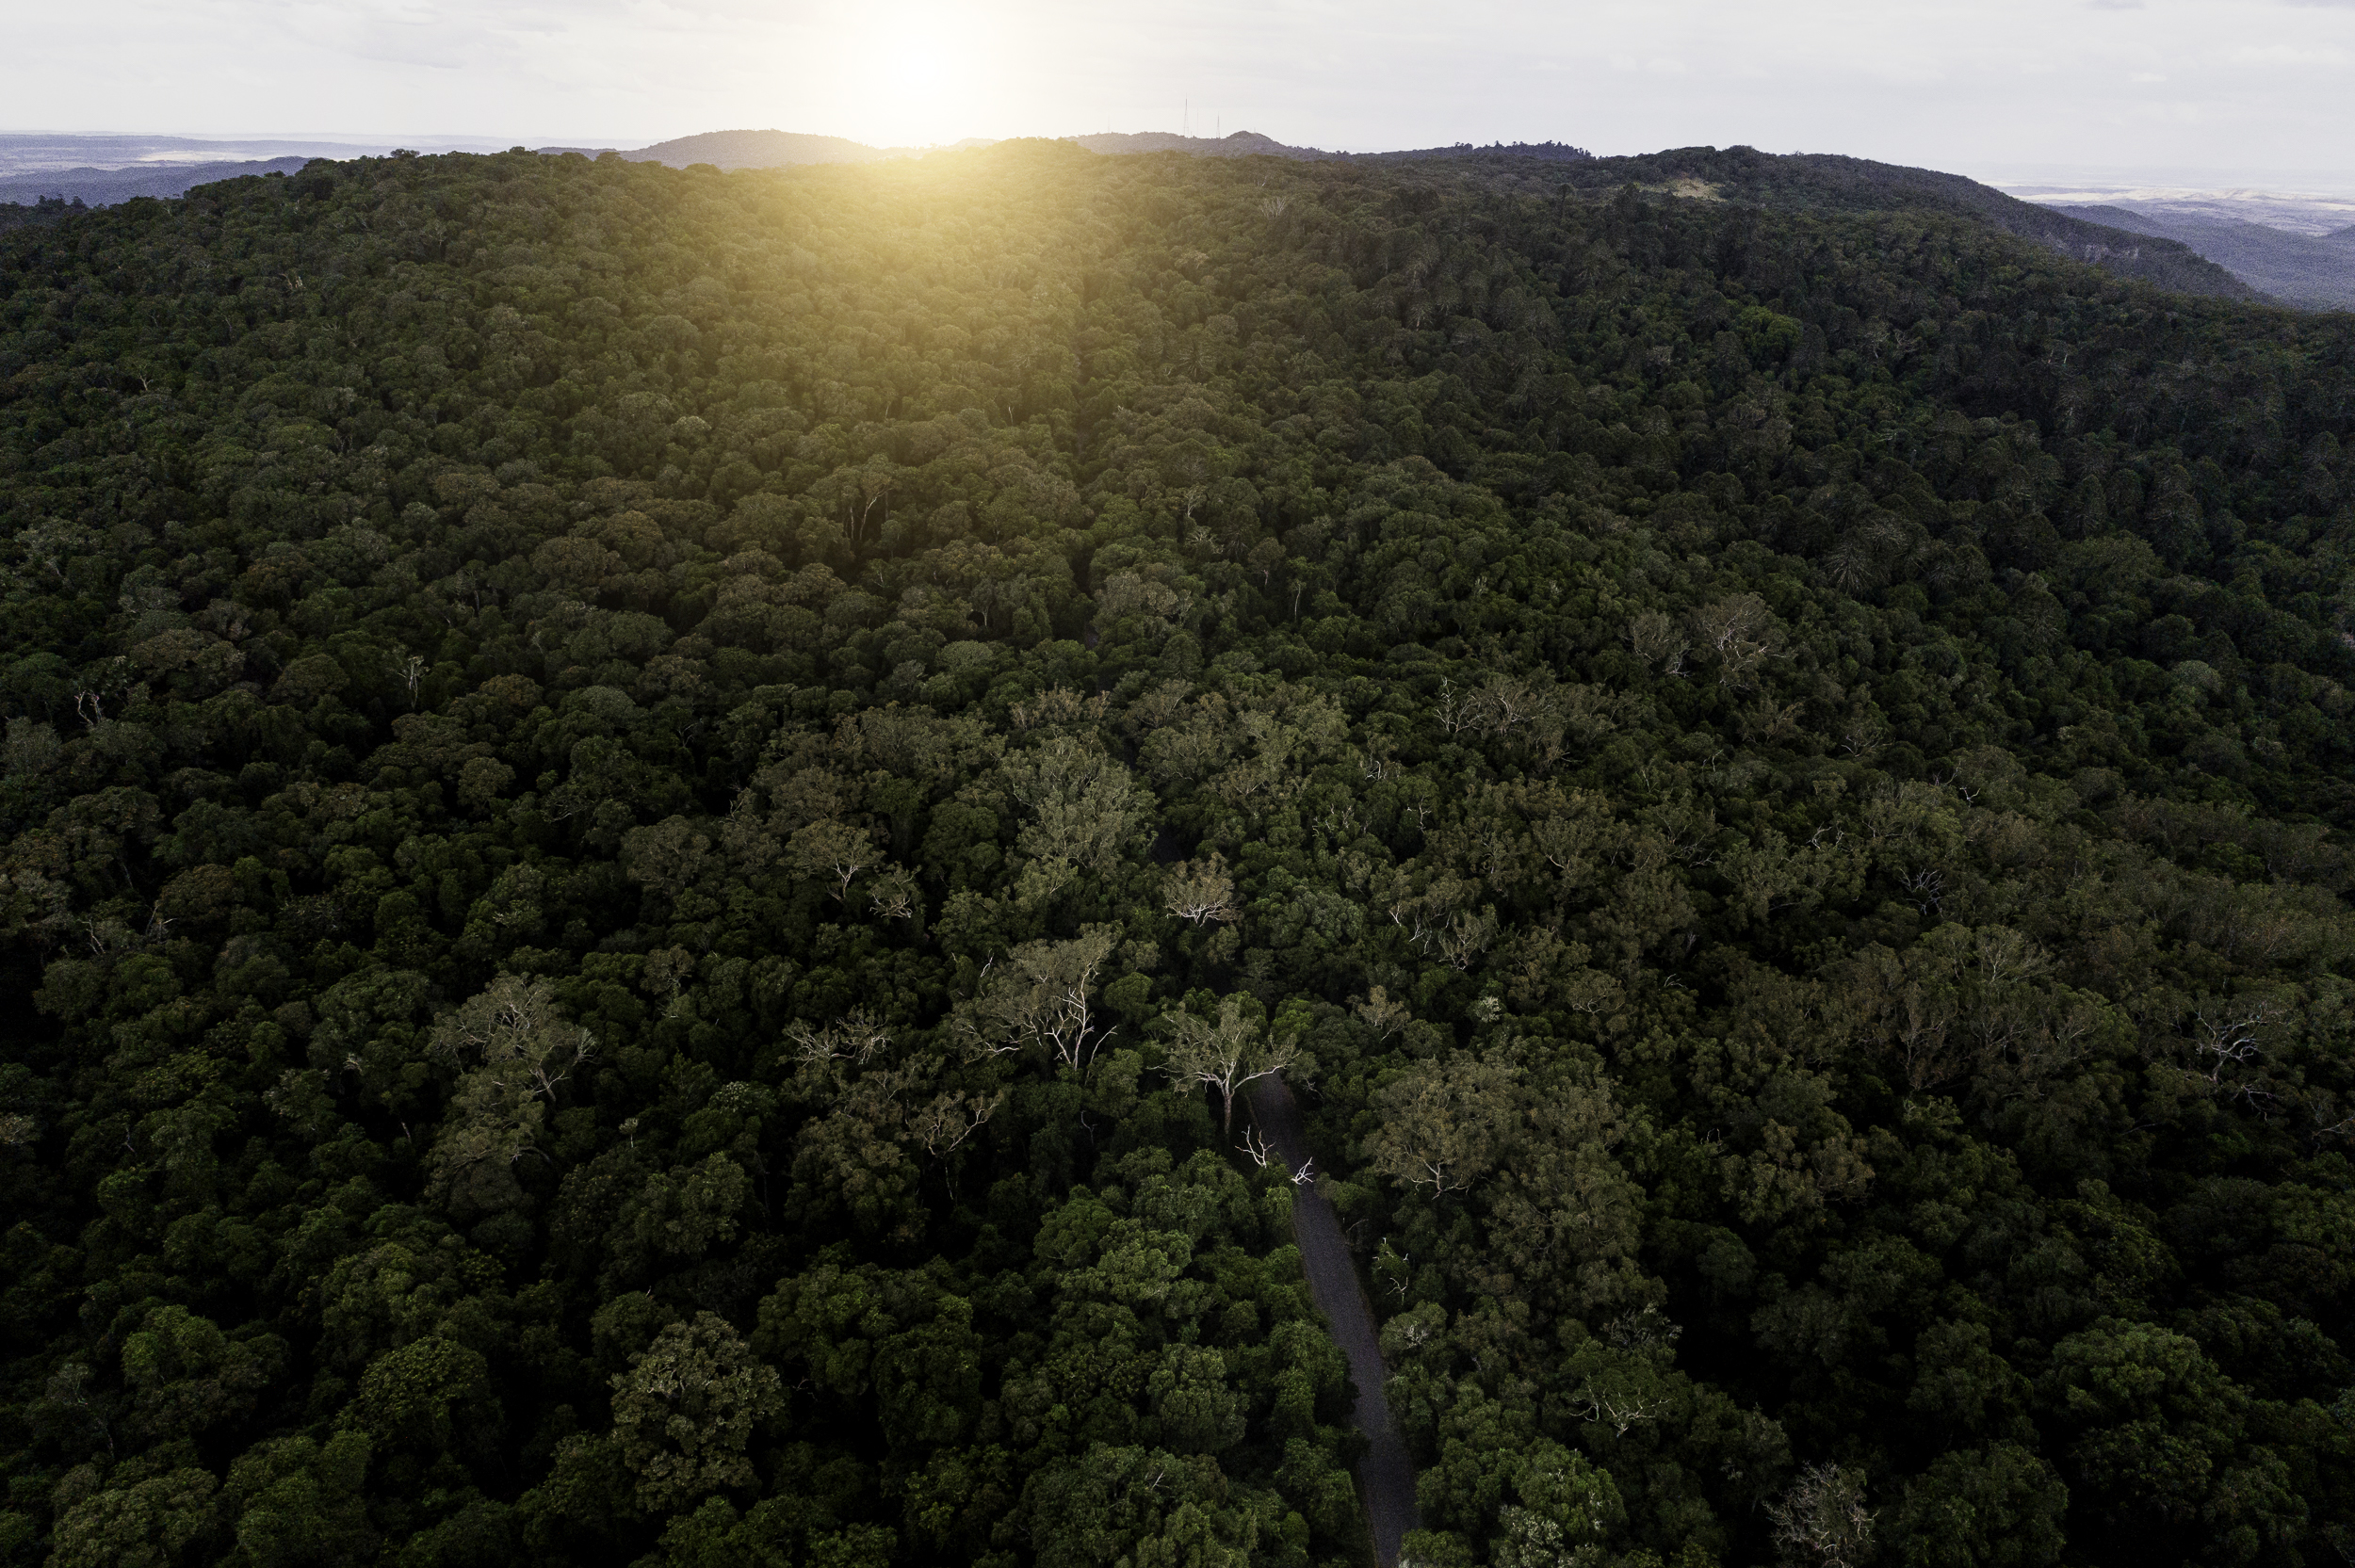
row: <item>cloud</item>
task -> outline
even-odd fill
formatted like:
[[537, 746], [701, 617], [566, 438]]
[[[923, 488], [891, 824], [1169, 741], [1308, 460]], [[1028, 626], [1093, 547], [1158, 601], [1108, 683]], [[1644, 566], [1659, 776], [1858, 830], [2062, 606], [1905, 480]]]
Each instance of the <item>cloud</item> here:
[[1419, 0], [111, 0], [107, 7], [32, 6], [10, 17], [10, 119], [63, 131], [337, 132], [423, 146], [432, 132], [512, 141], [635, 145], [725, 125], [772, 125], [897, 145], [990, 136], [1176, 128], [1189, 103], [1194, 124], [1249, 128], [1290, 141], [1358, 150], [1549, 137], [1616, 153], [1697, 144], [1802, 145], [1970, 172], [2017, 160], [2059, 165], [2277, 168], [2287, 150], [2355, 145], [2355, 0], [1795, 0], [1772, 8], [1733, 0], [1462, 0], [1437, 9]]
[[2289, 44], [2274, 44], [2262, 46], [2248, 45], [2233, 50], [2229, 57], [2236, 64], [2268, 66], [2339, 66], [2347, 63], [2349, 57], [2346, 52], [2331, 46], [2312, 47]]

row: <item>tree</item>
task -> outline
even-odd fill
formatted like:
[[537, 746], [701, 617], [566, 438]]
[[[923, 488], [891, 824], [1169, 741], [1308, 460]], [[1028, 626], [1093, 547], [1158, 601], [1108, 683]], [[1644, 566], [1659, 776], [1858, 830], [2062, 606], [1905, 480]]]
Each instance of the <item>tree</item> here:
[[2057, 1342], [2036, 1391], [2073, 1437], [2062, 1455], [2072, 1510], [2115, 1532], [2149, 1541], [2191, 1530], [2217, 1537], [2244, 1530], [2279, 1536], [2285, 1531], [2282, 1514], [2296, 1506], [2262, 1460], [2242, 1446], [2247, 1394], [2229, 1380], [2193, 1339], [2152, 1324], [2103, 1317]]
[[891, 865], [870, 884], [870, 906], [875, 913], [891, 919], [913, 919], [920, 913], [921, 899], [915, 877], [902, 867]]
[[1114, 1561], [1222, 1568], [1244, 1568], [1260, 1538], [1261, 1525], [1258, 1513], [1230, 1496], [1226, 1479], [1210, 1456], [1181, 1456], [1159, 1449], [1097, 1444], [1043, 1469], [1024, 1499], [1023, 1517], [1041, 1568], [1072, 1568]]
[[1672, 617], [1659, 611], [1646, 611], [1632, 618], [1627, 628], [1626, 638], [1637, 659], [1648, 665], [1659, 665], [1665, 674], [1674, 676], [1682, 674], [1682, 657], [1690, 643]]
[[1376, 1170], [1411, 1188], [1428, 1187], [1434, 1198], [1470, 1189], [1489, 1173], [1503, 1154], [1513, 1129], [1514, 1099], [1519, 1069], [1494, 1052], [1479, 1056], [1460, 1051], [1406, 1068], [1376, 1093], [1374, 1103], [1381, 1123], [1367, 1139], [1367, 1156]]
[[1066, 1069], [1082, 1073], [1110, 1030], [1098, 1031], [1094, 1011], [1097, 975], [1111, 955], [1117, 936], [1110, 928], [1087, 928], [1079, 938], [1066, 942], [1040, 941], [1020, 945], [1007, 955], [1002, 969], [993, 962], [982, 983], [980, 994], [958, 1007], [953, 1025], [967, 1053], [984, 1058], [1039, 1045]]
[[1222, 855], [1214, 851], [1202, 862], [1184, 861], [1176, 864], [1162, 876], [1161, 897], [1170, 914], [1198, 926], [1206, 922], [1229, 922], [1241, 918], [1234, 902], [1234, 884]]
[[1941, 1455], [1925, 1475], [1908, 1481], [1888, 1532], [1891, 1546], [1906, 1568], [2043, 1568], [2061, 1560], [2067, 1544], [2065, 1528], [2069, 1491], [2045, 1463], [2014, 1443], [1996, 1443], [1976, 1450], [1959, 1450]]
[[1246, 1011], [1244, 996], [1231, 994], [1220, 1000], [1215, 1017], [1207, 1019], [1182, 1010], [1163, 1013], [1157, 1026], [1169, 1037], [1168, 1066], [1173, 1077], [1182, 1082], [1196, 1082], [1217, 1089], [1223, 1101], [1223, 1126], [1230, 1134], [1236, 1091], [1250, 1081], [1282, 1073], [1300, 1058], [1300, 1041], [1296, 1034], [1275, 1035], [1254, 1009]]
[[185, 1466], [118, 1489], [100, 1491], [67, 1508], [56, 1525], [49, 1561], [57, 1568], [175, 1568], [176, 1564], [203, 1560], [200, 1544], [215, 1528], [214, 1495], [219, 1483], [208, 1472]]
[[1052, 893], [1077, 867], [1104, 874], [1129, 851], [1153, 803], [1124, 765], [1074, 736], [1056, 733], [1031, 748], [1007, 756], [999, 769], [1008, 790], [1031, 811], [1031, 820], [1017, 837], [1017, 846], [1043, 869], [1024, 884], [1026, 901], [1035, 902]]
[[1611, 1475], [1551, 1440], [1539, 1439], [1521, 1458], [1510, 1487], [1519, 1501], [1500, 1506], [1496, 1518], [1502, 1537], [1491, 1544], [1491, 1557], [1497, 1568], [1582, 1568], [1602, 1561], [1607, 1541], [1625, 1521], [1625, 1507]]
[[755, 1475], [745, 1452], [755, 1425], [783, 1410], [782, 1382], [773, 1369], [757, 1361], [734, 1329], [710, 1312], [700, 1312], [691, 1322], [672, 1324], [647, 1350], [633, 1356], [628, 1371], [612, 1378], [615, 1437], [624, 1462], [636, 1477], [640, 1506], [658, 1512], [672, 1511], [713, 1492], [752, 1484]]
[[124, 1338], [122, 1352], [126, 1405], [122, 1417], [123, 1432], [136, 1439], [156, 1440], [197, 1433], [250, 1414], [275, 1375], [281, 1372], [286, 1347], [269, 1334], [233, 1341], [209, 1320], [174, 1305], [150, 1311], [138, 1329]]
[[618, 861], [631, 880], [666, 897], [674, 899], [715, 869], [711, 838], [683, 817], [673, 816], [657, 825], [631, 829], [622, 837]]
[[1689, 1398], [1687, 1382], [1672, 1370], [1668, 1345], [1660, 1343], [1613, 1343], [1604, 1338], [1589, 1336], [1578, 1343], [1567, 1360], [1569, 1392], [1564, 1408], [1585, 1427], [1607, 1430], [1612, 1437], [1622, 1439], [1640, 1427], [1672, 1417]]
[[918, 1140], [934, 1159], [943, 1159], [983, 1127], [1005, 1101], [1008, 1091], [1001, 1090], [986, 1093], [950, 1090], [940, 1092], [914, 1116], [913, 1128]]
[[1694, 609], [1688, 621], [1700, 647], [1718, 663], [1720, 686], [1746, 687], [1762, 662], [1778, 655], [1781, 633], [1776, 618], [1762, 597], [1753, 593], [1737, 593]]
[[373, 1360], [361, 1379], [355, 1411], [366, 1431], [387, 1445], [398, 1443], [430, 1451], [447, 1451], [460, 1441], [455, 1404], [477, 1404], [487, 1392], [487, 1362], [477, 1350], [437, 1334], [414, 1340]]
[[1177, 1345], [1166, 1348], [1147, 1384], [1161, 1441], [1180, 1452], [1212, 1454], [1232, 1447], [1244, 1436], [1246, 1426], [1246, 1400], [1230, 1383], [1224, 1356], [1207, 1347]]
[[820, 1026], [798, 1020], [786, 1026], [785, 1036], [794, 1048], [802, 1075], [813, 1082], [830, 1082], [837, 1087], [879, 1058], [890, 1043], [889, 1030], [862, 1010], [855, 1010], [836, 1022]]
[[285, 1438], [260, 1445], [234, 1463], [221, 1496], [225, 1510], [234, 1511], [236, 1544], [255, 1568], [344, 1568], [372, 1561], [380, 1541], [367, 1520], [365, 1480], [372, 1447], [366, 1433], [347, 1430], [319, 1442], [307, 1437]]
[[1353, 1000], [1352, 1011], [1374, 1033], [1377, 1043], [1383, 1042], [1412, 1021], [1411, 1011], [1405, 1004], [1390, 997], [1384, 986], [1374, 985], [1363, 995]]
[[589, 1030], [574, 1023], [555, 1001], [553, 986], [548, 981], [502, 974], [487, 988], [434, 1026], [432, 1047], [448, 1059], [475, 1059], [519, 1097], [552, 1103], [564, 1081], [595, 1055], [595, 1039]]
[[623, 1265], [642, 1268], [660, 1259], [696, 1260], [738, 1235], [739, 1211], [745, 1206], [752, 1186], [741, 1166], [723, 1153], [714, 1152], [697, 1163], [675, 1167], [666, 1173], [653, 1174], [625, 1210], [614, 1238], [613, 1253]]
[[789, 864], [803, 875], [827, 877], [835, 882], [834, 897], [846, 902], [850, 886], [858, 874], [881, 859], [867, 832], [832, 820], [809, 823], [794, 832], [788, 849]]
[[447, 1060], [479, 1063], [463, 1075], [430, 1159], [432, 1191], [463, 1213], [514, 1207], [526, 1200], [512, 1168], [528, 1155], [540, 1153], [539, 1140], [549, 1111], [565, 1082], [595, 1055], [595, 1038], [557, 1005], [550, 982], [501, 974], [490, 986], [435, 1025], [431, 1047]]
[[1827, 1463], [1810, 1466], [1767, 1511], [1776, 1543], [1804, 1560], [1833, 1568], [1858, 1568], [1873, 1555], [1875, 1518], [1866, 1504], [1862, 1475]]

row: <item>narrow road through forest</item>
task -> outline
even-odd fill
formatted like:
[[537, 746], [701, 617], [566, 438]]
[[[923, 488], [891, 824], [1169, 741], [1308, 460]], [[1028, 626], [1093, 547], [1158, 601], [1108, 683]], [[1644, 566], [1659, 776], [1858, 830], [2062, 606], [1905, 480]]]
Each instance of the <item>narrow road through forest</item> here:
[[[1373, 1317], [1334, 1208], [1308, 1183], [1295, 1186], [1294, 1230], [1314, 1300], [1328, 1318], [1336, 1340], [1344, 1352], [1357, 1394], [1353, 1418], [1371, 1445], [1356, 1468], [1379, 1568], [1395, 1568], [1405, 1533], [1420, 1528], [1414, 1473], [1404, 1443], [1389, 1412], [1384, 1391], [1386, 1374]], [[1275, 1077], [1249, 1084], [1245, 1095], [1254, 1121], [1291, 1172], [1298, 1172], [1311, 1158], [1304, 1121], [1289, 1086]]]

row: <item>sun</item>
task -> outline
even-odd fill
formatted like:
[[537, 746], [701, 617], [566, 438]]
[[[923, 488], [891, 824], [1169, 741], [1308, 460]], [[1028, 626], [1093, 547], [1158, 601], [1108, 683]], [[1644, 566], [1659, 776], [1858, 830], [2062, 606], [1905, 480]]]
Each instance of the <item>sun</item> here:
[[996, 84], [999, 49], [989, 31], [969, 8], [918, 3], [874, 6], [832, 30], [822, 46], [839, 113], [836, 123], [858, 127], [849, 133], [866, 140], [904, 145], [944, 142], [978, 134]]
[[892, 73], [903, 93], [936, 96], [950, 85], [951, 63], [946, 50], [933, 42], [917, 42], [904, 49], [894, 63]]

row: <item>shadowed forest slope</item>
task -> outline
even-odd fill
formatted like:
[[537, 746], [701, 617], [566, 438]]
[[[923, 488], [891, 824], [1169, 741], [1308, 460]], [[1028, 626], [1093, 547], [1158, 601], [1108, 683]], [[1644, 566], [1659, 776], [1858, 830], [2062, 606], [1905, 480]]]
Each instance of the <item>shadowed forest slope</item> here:
[[1600, 194], [1628, 180], [1688, 196], [1825, 215], [1909, 212], [1970, 217], [2077, 261], [2178, 292], [2252, 301], [2266, 298], [2257, 288], [2176, 238], [2154, 235], [2143, 225], [2113, 225], [2018, 199], [1961, 175], [1829, 154], [1771, 155], [1743, 146], [1722, 150], [1707, 147], [1600, 160], [1568, 175], [1582, 190]]
[[1795, 162], [1738, 154], [1378, 165], [1096, 154], [1014, 142], [917, 161], [739, 173], [522, 154], [325, 163], [0, 234], [0, 986], [3, 1560], [11, 1564], [1337, 1564], [1363, 1559], [1349, 1381], [1288, 1240], [1291, 1184], [1229, 1104], [1254, 1073], [1285, 1075], [1381, 1318], [1390, 1406], [1420, 1471], [1418, 1563], [2324, 1563], [2355, 1528], [2349, 927], [2355, 322], [2167, 291], [2086, 267], [1945, 199], [1789, 197]]

